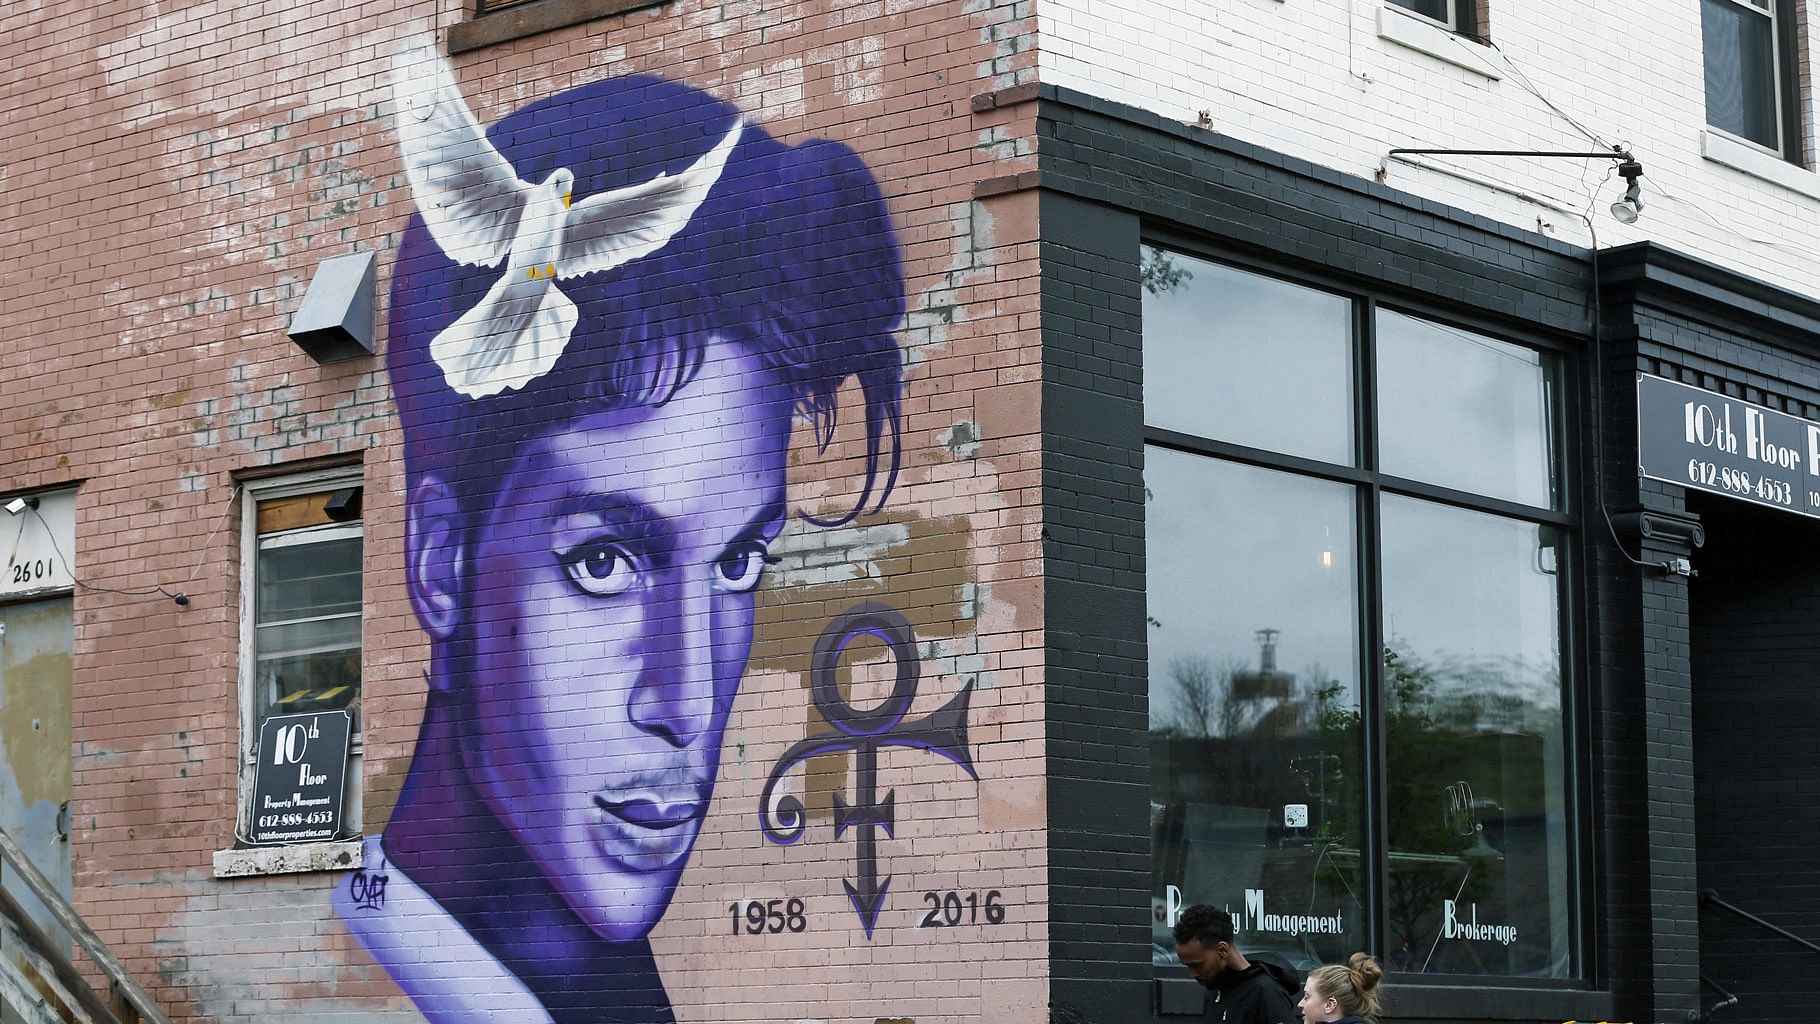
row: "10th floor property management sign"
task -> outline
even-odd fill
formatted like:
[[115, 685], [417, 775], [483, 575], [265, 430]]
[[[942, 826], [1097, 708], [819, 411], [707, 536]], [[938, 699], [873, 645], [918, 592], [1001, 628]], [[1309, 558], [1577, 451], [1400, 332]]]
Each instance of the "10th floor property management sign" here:
[[1651, 375], [1638, 374], [1639, 471], [1643, 476], [1695, 489], [1820, 518], [1820, 424], [1732, 398]]

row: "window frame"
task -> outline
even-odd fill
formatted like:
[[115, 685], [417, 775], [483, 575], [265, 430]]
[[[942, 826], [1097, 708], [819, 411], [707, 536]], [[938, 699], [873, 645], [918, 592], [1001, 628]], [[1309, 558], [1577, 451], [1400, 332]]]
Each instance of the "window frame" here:
[[[1353, 465], [1346, 466], [1152, 426], [1145, 417], [1141, 444], [1351, 485], [1355, 492], [1360, 700], [1368, 724], [1364, 736], [1364, 861], [1373, 891], [1366, 912], [1367, 949], [1382, 949], [1388, 939], [1384, 894], [1389, 891], [1387, 769], [1382, 651], [1384, 642], [1381, 510], [1384, 493], [1555, 527], [1558, 538], [1558, 610], [1564, 794], [1566, 800], [1569, 978], [1388, 972], [1399, 986], [1437, 989], [1481, 985], [1540, 990], [1591, 990], [1598, 984], [1602, 967], [1594, 941], [1596, 834], [1592, 817], [1589, 680], [1596, 678], [1584, 620], [1591, 569], [1580, 511], [1583, 466], [1571, 456], [1581, 450], [1575, 425], [1583, 421], [1578, 351], [1569, 339], [1551, 337], [1416, 296], [1392, 294], [1324, 275], [1214, 248], [1167, 230], [1145, 229], [1140, 244], [1347, 298], [1353, 305], [1350, 346], [1354, 377]], [[1374, 323], [1381, 308], [1543, 353], [1552, 362], [1548, 383], [1557, 399], [1550, 421], [1556, 508], [1544, 508], [1391, 475], [1378, 470], [1377, 358]], [[1156, 984], [1187, 987], [1193, 982], [1156, 972]]]
[[[1716, 3], [1729, 4], [1751, 14], [1770, 18], [1771, 57], [1776, 111], [1777, 146], [1772, 147], [1733, 133], [1710, 122], [1703, 111], [1702, 125], [1707, 130], [1739, 144], [1805, 168], [1807, 164], [1805, 153], [1804, 121], [1802, 108], [1801, 65], [1798, 42], [1799, 16], [1796, 0], [1769, 0], [1768, 8], [1762, 8], [1748, 0], [1711, 0]], [[1703, 87], [1707, 55], [1703, 46]], [[1707, 102], [1703, 88], [1703, 105]]]
[[452, 56], [515, 40], [544, 34], [565, 27], [583, 24], [636, 11], [661, 7], [666, 0], [528, 0], [484, 7], [481, 0], [472, 0], [467, 6], [467, 17], [448, 26], [445, 42], [446, 53]]
[[[239, 556], [240, 570], [238, 682], [237, 807], [233, 846], [250, 852], [322, 847], [359, 839], [363, 830], [363, 765], [365, 714], [364, 699], [355, 730], [350, 734], [342, 821], [344, 835], [327, 842], [289, 845], [249, 844], [245, 839], [251, 827], [252, 799], [260, 725], [257, 668], [258, 512], [261, 502], [351, 487], [364, 487], [364, 466], [355, 464], [242, 481]], [[357, 519], [363, 543], [362, 576], [362, 698], [365, 679], [366, 576], [364, 563], [365, 513]]]
[[1384, 0], [1386, 5], [1403, 14], [1450, 32], [1474, 38], [1480, 37], [1478, 0], [1445, 0], [1448, 12], [1446, 19], [1435, 19], [1396, 0]]

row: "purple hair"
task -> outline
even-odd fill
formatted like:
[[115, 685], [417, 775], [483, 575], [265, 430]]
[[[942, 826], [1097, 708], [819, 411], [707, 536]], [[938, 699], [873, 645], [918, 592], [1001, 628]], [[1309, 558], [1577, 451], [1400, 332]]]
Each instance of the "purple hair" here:
[[[893, 333], [905, 309], [901, 259], [882, 196], [868, 167], [845, 145], [820, 139], [789, 147], [748, 123], [717, 182], [686, 227], [655, 253], [612, 270], [561, 280], [558, 285], [579, 308], [581, 319], [552, 370], [518, 389], [472, 400], [451, 389], [428, 351], [435, 335], [480, 301], [504, 268], [466, 267], [449, 260], [414, 213], [399, 249], [392, 292], [388, 362], [405, 438], [407, 476], [413, 487], [428, 471], [440, 474], [470, 512], [480, 509], [524, 442], [607, 408], [661, 404], [694, 377], [713, 334], [743, 345], [781, 377], [815, 427], [818, 446], [826, 449], [834, 429], [837, 391], [848, 376], [857, 379], [865, 399], [867, 458], [863, 489], [852, 511], [823, 525], [845, 522], [888, 497], [898, 473], [902, 387], [900, 354]], [[563, 166], [575, 173], [574, 200], [684, 169], [730, 132], [738, 115], [731, 106], [697, 89], [637, 75], [586, 85], [528, 105], [494, 125], [487, 136], [525, 181], [541, 181]]]

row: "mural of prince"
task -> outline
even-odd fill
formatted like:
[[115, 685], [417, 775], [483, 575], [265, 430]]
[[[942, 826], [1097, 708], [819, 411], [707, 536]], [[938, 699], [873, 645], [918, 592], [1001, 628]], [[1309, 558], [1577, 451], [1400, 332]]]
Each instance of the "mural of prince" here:
[[410, 771], [391, 818], [334, 900], [347, 926], [431, 1022], [662, 1022], [674, 1019], [646, 937], [670, 901], [708, 809], [729, 712], [748, 659], [757, 589], [786, 516], [785, 456], [798, 414], [826, 445], [844, 383], [859, 384], [867, 442], [864, 485], [848, 518], [882, 501], [896, 480], [902, 368], [893, 332], [904, 307], [901, 261], [877, 182], [850, 148], [823, 140], [787, 147], [703, 91], [638, 76], [586, 85], [528, 105], [482, 134], [440, 60], [403, 61], [396, 80], [400, 145], [417, 208], [397, 252], [388, 361], [406, 442], [408, 591], [432, 649], [428, 700]]

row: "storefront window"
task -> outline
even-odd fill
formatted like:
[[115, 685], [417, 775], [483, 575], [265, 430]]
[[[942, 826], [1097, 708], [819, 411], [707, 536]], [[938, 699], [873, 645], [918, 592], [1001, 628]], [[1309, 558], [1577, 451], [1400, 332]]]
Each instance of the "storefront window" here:
[[[1207, 902], [1232, 912], [1244, 952], [1303, 970], [1369, 949], [1396, 972], [1563, 979], [1575, 974], [1562, 628], [1567, 518], [1559, 510], [1558, 369], [1549, 354], [1333, 294], [1157, 249], [1145, 249], [1146, 540], [1148, 575], [1154, 962], [1173, 970], [1172, 920], [1183, 906]], [[1358, 366], [1376, 383], [1367, 408], [1351, 401]]]
[[1568, 974], [1567, 851], [1556, 533], [1555, 528], [1388, 494], [1382, 501], [1386, 792], [1390, 880], [1387, 965], [1407, 971], [1560, 977]]
[[1553, 467], [1552, 374], [1545, 373], [1541, 353], [1462, 330], [1381, 309], [1376, 316], [1377, 390], [1380, 467], [1386, 474], [1541, 507], [1557, 506]]
[[1326, 481], [1153, 448], [1146, 454], [1151, 493], [1146, 507], [1150, 544], [1171, 556], [1150, 561], [1150, 703], [1155, 959], [1173, 965], [1175, 946], [1165, 920], [1183, 905], [1213, 903], [1244, 919], [1248, 955], [1287, 963], [1330, 962], [1361, 946], [1366, 936], [1359, 890], [1361, 743], [1359, 727], [1355, 504], [1350, 488]]
[[1148, 425], [1332, 462], [1351, 463], [1353, 447], [1352, 305], [1341, 297], [1162, 250], [1147, 249], [1143, 269], [1146, 286], [1144, 384]]

